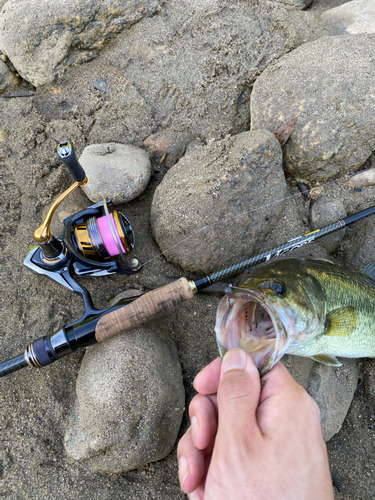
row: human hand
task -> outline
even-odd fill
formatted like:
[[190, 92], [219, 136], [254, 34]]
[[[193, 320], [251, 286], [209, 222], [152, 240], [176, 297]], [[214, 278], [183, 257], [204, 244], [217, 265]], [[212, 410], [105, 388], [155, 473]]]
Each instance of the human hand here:
[[262, 378], [264, 385], [262, 390], [258, 371], [250, 357], [242, 349], [231, 349], [224, 355], [223, 362], [218, 358], [200, 372], [195, 379], [194, 386], [198, 393], [189, 405], [189, 413], [192, 425], [181, 439], [178, 446], [179, 474], [181, 487], [191, 500], [262, 500], [334, 500], [326, 448], [322, 435], [319, 409], [315, 402], [291, 376], [280, 362]]

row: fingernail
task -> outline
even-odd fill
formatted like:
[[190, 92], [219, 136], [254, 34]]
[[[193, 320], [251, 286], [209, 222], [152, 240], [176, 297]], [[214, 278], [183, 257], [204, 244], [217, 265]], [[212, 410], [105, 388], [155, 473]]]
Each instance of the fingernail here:
[[196, 442], [196, 436], [198, 429], [198, 420], [196, 416], [193, 416], [191, 420], [192, 433], [193, 437], [194, 443]]
[[182, 456], [182, 458], [181, 456], [178, 463], [179, 467], [179, 478], [182, 491], [183, 489], [183, 485], [189, 473], [188, 464], [186, 458]]
[[241, 348], [234, 348], [226, 352], [223, 359], [223, 373], [227, 372], [231, 370], [240, 369], [242, 370], [246, 368], [247, 358], [246, 354]]

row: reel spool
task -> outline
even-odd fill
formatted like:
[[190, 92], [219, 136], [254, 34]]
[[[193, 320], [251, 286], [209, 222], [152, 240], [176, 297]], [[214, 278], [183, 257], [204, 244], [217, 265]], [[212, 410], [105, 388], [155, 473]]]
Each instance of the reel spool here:
[[131, 252], [134, 247], [134, 234], [129, 221], [124, 214], [115, 210], [111, 213], [109, 212], [106, 200], [103, 200], [103, 207], [105, 215], [99, 217], [95, 216], [88, 218], [85, 222], [78, 224], [74, 227], [74, 238], [77, 250], [87, 259], [99, 260], [105, 260], [119, 255], [122, 257]]

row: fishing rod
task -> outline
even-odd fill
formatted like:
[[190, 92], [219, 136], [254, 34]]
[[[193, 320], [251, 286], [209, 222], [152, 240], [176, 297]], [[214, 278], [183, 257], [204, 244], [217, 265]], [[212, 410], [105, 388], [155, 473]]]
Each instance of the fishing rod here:
[[[85, 300], [85, 304], [90, 306], [83, 318], [51, 335], [47, 335], [30, 343], [23, 354], [0, 364], [0, 377], [27, 366], [40, 367], [48, 365], [79, 348], [98, 343], [135, 328], [161, 315], [171, 311], [180, 304], [191, 301], [198, 292], [221, 280], [232, 276], [246, 269], [278, 257], [357, 221], [375, 213], [375, 206], [368, 208], [329, 225], [293, 239], [280, 246], [227, 268], [204, 277], [195, 281], [190, 281], [183, 277], [169, 284], [146, 293], [138, 298], [133, 297], [119, 302], [110, 308], [99, 311], [93, 308], [90, 296], [87, 291], [78, 290]], [[69, 281], [73, 280], [66, 270], [65, 278]]]

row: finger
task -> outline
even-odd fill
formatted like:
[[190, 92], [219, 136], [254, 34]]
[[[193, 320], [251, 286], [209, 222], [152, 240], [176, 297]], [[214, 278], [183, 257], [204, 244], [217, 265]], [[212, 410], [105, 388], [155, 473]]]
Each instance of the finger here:
[[179, 477], [181, 488], [185, 493], [190, 493], [197, 489], [203, 477], [206, 472], [205, 467], [205, 455], [203, 451], [197, 449], [194, 445], [192, 437], [192, 429], [190, 427], [179, 442], [177, 452], [179, 472]]
[[221, 358], [219, 357], [212, 362], [203, 369], [196, 377], [193, 384], [196, 391], [204, 395], [215, 394], [217, 393], [217, 389], [219, 384], [221, 368]]
[[217, 432], [217, 409], [211, 397], [199, 394], [194, 397], [189, 406], [189, 414], [191, 421], [192, 435], [193, 443], [199, 450], [203, 450], [208, 447], [215, 437]]
[[280, 361], [262, 378], [262, 384], [263, 388], [261, 392], [260, 399], [260, 404], [271, 397], [280, 395], [282, 393], [294, 393], [298, 394], [306, 391], [296, 382], [287, 369]]
[[205, 497], [205, 484], [206, 480], [207, 472], [210, 466], [212, 455], [212, 453], [211, 453], [205, 457], [205, 471], [206, 471], [199, 485], [193, 492], [188, 495], [189, 500], [203, 500]]
[[223, 359], [220, 383], [218, 389], [218, 404], [219, 422], [217, 439], [222, 439], [226, 442], [230, 436], [231, 441], [243, 442], [243, 436], [251, 437], [249, 434], [256, 433], [260, 434], [256, 419], [256, 410], [258, 406], [260, 394], [260, 382], [259, 373], [253, 361], [242, 349], [237, 348], [227, 351]]

